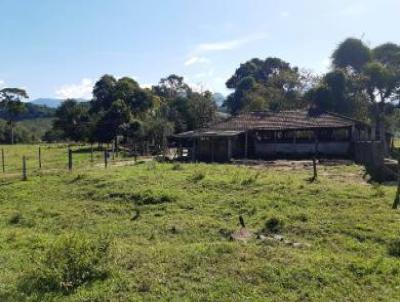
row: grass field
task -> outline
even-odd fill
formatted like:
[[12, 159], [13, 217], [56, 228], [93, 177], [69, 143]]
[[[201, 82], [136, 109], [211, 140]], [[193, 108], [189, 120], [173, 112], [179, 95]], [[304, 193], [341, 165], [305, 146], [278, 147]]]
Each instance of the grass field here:
[[[395, 186], [370, 184], [362, 179], [363, 170], [356, 165], [320, 166], [318, 182], [308, 182], [312, 170], [308, 167], [239, 167], [231, 165], [175, 164], [138, 161], [135, 165], [68, 172], [63, 170], [47, 174], [36, 173], [25, 182], [6, 178], [0, 181], [0, 301], [400, 301], [400, 212], [391, 210]], [[263, 240], [254, 236], [245, 242], [229, 240], [229, 234], [239, 229], [238, 215], [243, 215], [248, 230], [254, 233], [264, 234], [275, 232], [296, 245], [276, 240]]]
[[[22, 158], [24, 155], [26, 159], [27, 171], [28, 175], [36, 175], [51, 172], [68, 170], [68, 146], [72, 151], [73, 170], [85, 170], [104, 166], [104, 151], [95, 144], [93, 148], [93, 162], [91, 156], [91, 145], [47, 144], [27, 144], [25, 145], [4, 145], [0, 146], [4, 153], [5, 170], [4, 177], [20, 177], [22, 174]], [[114, 161], [110, 153], [109, 162], [110, 165], [123, 161], [132, 161], [133, 158], [126, 157], [121, 153], [119, 157], [114, 157]], [[39, 146], [40, 148], [42, 165], [39, 170]], [[1, 174], [2, 167], [0, 167]]]

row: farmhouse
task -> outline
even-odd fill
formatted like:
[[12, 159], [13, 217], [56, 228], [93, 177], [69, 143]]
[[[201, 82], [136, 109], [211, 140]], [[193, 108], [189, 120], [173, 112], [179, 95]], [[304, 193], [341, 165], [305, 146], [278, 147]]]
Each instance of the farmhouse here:
[[368, 124], [346, 117], [337, 114], [312, 110], [294, 110], [290, 111], [270, 112], [254, 112], [244, 113], [231, 117], [226, 120], [204, 128], [178, 134], [173, 137], [178, 146], [178, 151], [186, 147], [192, 160], [212, 162], [225, 162], [234, 159], [248, 158], [257, 159], [284, 158], [302, 158], [315, 155], [329, 157], [352, 157], [355, 152], [355, 144], [365, 141], [375, 141], [375, 132]]

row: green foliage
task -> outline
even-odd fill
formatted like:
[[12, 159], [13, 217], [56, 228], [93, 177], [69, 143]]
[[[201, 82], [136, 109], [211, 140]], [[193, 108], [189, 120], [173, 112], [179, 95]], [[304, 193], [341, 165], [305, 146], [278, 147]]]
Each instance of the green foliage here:
[[253, 59], [243, 64], [242, 63], [235, 73], [226, 83], [227, 87], [231, 89], [235, 89], [235, 92], [229, 96], [224, 105], [228, 108], [231, 113], [236, 113], [244, 111], [280, 110], [298, 108], [305, 105], [301, 103], [301, 77], [297, 67], [291, 67], [290, 64], [278, 58], [268, 58], [264, 60]]
[[361, 120], [368, 121], [368, 103], [358, 86], [359, 84], [359, 79], [357, 75], [351, 74], [342, 69], [336, 69], [330, 72], [329, 72], [323, 76], [318, 86], [311, 89], [305, 94], [305, 98], [311, 101], [314, 106], [319, 110], [324, 111], [334, 112]]
[[76, 234], [74, 235], [65, 235], [61, 236], [51, 244], [38, 257], [33, 268], [22, 277], [19, 283], [19, 289], [29, 295], [36, 293], [61, 292], [67, 294], [72, 292], [85, 283], [97, 280], [104, 280], [108, 273], [105, 263], [109, 243], [105, 240], [101, 241], [94, 241]]
[[349, 67], [353, 68], [356, 72], [360, 72], [363, 68], [371, 59], [371, 52], [369, 48], [360, 40], [355, 38], [348, 38], [339, 45], [336, 50], [332, 53], [333, 65], [337, 68], [345, 68]]
[[[14, 135], [14, 143], [27, 143], [40, 142], [43, 138], [44, 134], [52, 127], [52, 123], [53, 119], [49, 118], [29, 119], [17, 122], [15, 126], [13, 131]], [[11, 138], [10, 125], [4, 120], [0, 119], [0, 143], [11, 143]]]
[[[28, 120], [37, 119], [50, 118], [54, 117], [55, 113], [56, 110], [42, 105], [38, 105], [30, 103], [24, 103], [24, 110], [17, 115], [16, 120], [19, 120], [17, 121]], [[0, 118], [3, 119], [7, 120], [11, 117], [6, 108], [0, 108]]]
[[68, 99], [70, 100], [65, 100], [57, 110], [55, 114], [56, 118], [54, 122], [54, 129], [58, 130], [63, 132], [63, 138], [68, 139], [75, 141], [83, 141], [87, 140], [90, 129], [89, 120], [88, 106], [86, 103], [82, 103], [72, 99]]

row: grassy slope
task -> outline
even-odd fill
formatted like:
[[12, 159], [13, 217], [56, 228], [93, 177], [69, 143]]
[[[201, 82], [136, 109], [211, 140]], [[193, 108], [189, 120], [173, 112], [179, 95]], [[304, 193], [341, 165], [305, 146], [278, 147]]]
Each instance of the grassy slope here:
[[[105, 262], [110, 273], [106, 279], [86, 283], [67, 296], [53, 291], [39, 298], [32, 293], [30, 300], [83, 301], [135, 301], [144, 299], [150, 301], [394, 301], [400, 301], [400, 258], [388, 256], [387, 247], [391, 240], [399, 236], [400, 226], [400, 213], [390, 209], [395, 188], [386, 186], [378, 187], [362, 182], [358, 166], [321, 167], [319, 182], [310, 185], [306, 180], [310, 172], [305, 170], [279, 171], [271, 168], [258, 171], [250, 168], [221, 165], [186, 164], [175, 170], [171, 164], [156, 164], [151, 162], [133, 166], [33, 177], [26, 182], [4, 180], [0, 185], [0, 301], [24, 301], [28, 298], [17, 289], [27, 272], [33, 267], [34, 259], [39, 258], [52, 242], [62, 234], [74, 234], [98, 240], [107, 236], [111, 243]], [[288, 239], [312, 244], [309, 248], [294, 248], [281, 243], [270, 243], [252, 239], [248, 243], [232, 242], [222, 235], [228, 231], [237, 230], [238, 214], [243, 214], [250, 230], [257, 231], [262, 229], [267, 219], [275, 217], [285, 221], [283, 235]], [[140, 218], [132, 222], [133, 209], [140, 209]], [[17, 223], [10, 221], [17, 213], [20, 218]], [[159, 204], [138, 205], [149, 200]]]

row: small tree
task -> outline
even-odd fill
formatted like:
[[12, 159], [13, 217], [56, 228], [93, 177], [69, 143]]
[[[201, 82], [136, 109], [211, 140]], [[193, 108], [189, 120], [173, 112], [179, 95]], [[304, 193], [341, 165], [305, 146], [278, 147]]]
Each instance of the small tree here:
[[14, 128], [19, 115], [26, 110], [25, 104], [20, 100], [23, 98], [29, 98], [25, 90], [17, 88], [5, 88], [0, 91], [0, 104], [5, 110], [8, 114], [7, 122], [10, 128], [11, 134], [11, 144], [14, 144]]

